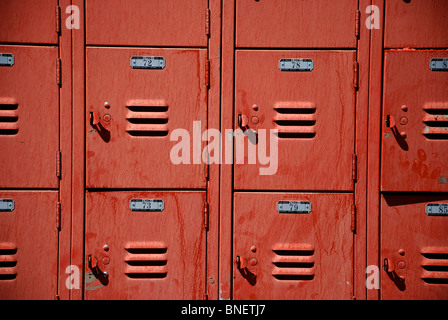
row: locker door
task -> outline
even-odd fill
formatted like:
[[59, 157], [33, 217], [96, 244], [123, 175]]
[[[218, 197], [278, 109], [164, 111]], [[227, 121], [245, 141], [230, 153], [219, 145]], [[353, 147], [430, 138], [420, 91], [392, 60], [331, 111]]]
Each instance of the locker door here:
[[[244, 143], [244, 161], [238, 160], [238, 151], [235, 154], [235, 188], [239, 189], [312, 190], [349, 190], [353, 189], [352, 170], [352, 158], [354, 147], [355, 92], [353, 86], [353, 64], [356, 58], [355, 51], [261, 51], [240, 50], [236, 51], [235, 101], [235, 128], [243, 132], [244, 136], [236, 132], [236, 150]], [[276, 134], [278, 146], [278, 167], [264, 161], [261, 156], [270, 154], [271, 160], [275, 160], [277, 149], [273, 148], [269, 138], [271, 130], [279, 130]], [[248, 155], [253, 153], [252, 148], [256, 148], [257, 160], [253, 161]], [[292, 64], [291, 59], [298, 59], [299, 68]], [[258, 135], [256, 139], [252, 137], [254, 130]], [[267, 142], [263, 151], [262, 141]], [[267, 139], [260, 133], [263, 129]], [[261, 172], [269, 167], [273, 170]]]
[[56, 31], [56, 7], [58, 4], [58, 0], [2, 0], [0, 14], [0, 42], [14, 43], [53, 44], [58, 44], [58, 35]]
[[117, 299], [121, 300], [136, 299], [202, 299], [205, 291], [205, 279], [206, 257], [205, 253], [206, 235], [204, 224], [204, 212], [205, 192], [171, 191], [155, 192], [100, 192], [86, 193], [86, 264], [85, 295], [86, 299]]
[[448, 10], [448, 2], [445, 0], [414, 0], [410, 1], [396, 0], [385, 1], [385, 48], [444, 48], [448, 47], [448, 39], [446, 35], [446, 30], [448, 30], [448, 18], [446, 14]]
[[[448, 147], [448, 87], [448, 60], [436, 60], [448, 58], [447, 52], [430, 50], [418, 51], [399, 51], [385, 51], [385, 71], [383, 117], [382, 156], [381, 182], [383, 191], [448, 191], [448, 155], [445, 151]], [[442, 70], [435, 70], [440, 64]], [[447, 67], [443, 70], [444, 61]]]
[[56, 226], [56, 208], [58, 197], [58, 191], [0, 191], [0, 300], [54, 300], [57, 292], [57, 269], [58, 247], [58, 234]]
[[0, 163], [0, 187], [7, 188], [57, 188], [58, 182], [56, 175], [56, 155], [59, 148], [59, 92], [56, 80], [56, 62], [58, 55], [57, 47], [5, 46], [0, 46], [1, 61], [0, 72]]
[[283, 0], [279, 1], [256, 1], [236, 0], [236, 47], [260, 47], [267, 48], [275, 47], [279, 48], [310, 47], [322, 47], [326, 48], [333, 47], [356, 47], [355, 24], [355, 15], [357, 8], [357, 1], [352, 0], [334, 1], [330, 0], [310, 1]]
[[351, 231], [351, 205], [353, 201], [353, 194], [277, 193], [250, 193], [235, 193], [234, 234], [233, 258], [235, 262], [233, 270], [234, 283], [233, 288], [234, 299], [266, 299], [291, 300], [298, 299], [351, 299], [353, 292], [353, 235]]
[[[206, 49], [141, 49], [119, 48], [87, 48], [87, 104], [86, 121], [87, 151], [86, 155], [87, 187], [114, 188], [205, 188], [204, 164], [201, 157], [202, 148], [201, 135], [207, 124], [207, 88], [205, 84], [205, 69]], [[175, 152], [174, 161], [171, 152], [180, 142], [184, 146], [183, 151]], [[172, 137], [174, 130], [180, 130], [188, 136], [180, 137], [175, 133]], [[176, 162], [178, 156], [186, 156], [184, 163]], [[194, 152], [196, 144], [200, 148], [198, 153]], [[199, 161], [195, 158], [194, 154], [199, 154]]]
[[381, 299], [413, 299], [448, 300], [448, 239], [446, 235], [448, 228], [448, 197], [444, 195], [384, 195], [381, 199], [381, 262], [383, 266], [381, 273]]
[[131, 1], [125, 0], [109, 0], [106, 5], [103, 0], [86, 0], [86, 41], [87, 45], [155, 46], [207, 47], [206, 18], [207, 0], [191, 0], [187, 1], [169, 0], [135, 0]]

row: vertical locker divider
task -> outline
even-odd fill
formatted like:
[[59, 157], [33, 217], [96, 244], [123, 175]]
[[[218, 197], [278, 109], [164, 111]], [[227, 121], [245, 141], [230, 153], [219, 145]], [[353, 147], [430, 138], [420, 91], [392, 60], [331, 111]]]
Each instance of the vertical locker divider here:
[[[206, 268], [206, 292], [209, 300], [218, 300], [219, 294], [219, 242], [220, 196], [220, 176], [221, 164], [211, 164], [209, 167], [209, 175], [207, 185], [207, 196], [209, 220], [206, 238], [207, 244], [206, 257], [207, 255]], [[221, 43], [221, 1], [208, 0], [208, 5], [210, 16], [209, 36], [208, 45], [208, 58], [210, 62], [210, 85], [208, 95], [208, 124], [207, 128], [220, 129], [221, 101], [221, 54], [222, 50]], [[222, 131], [220, 136], [223, 137]]]
[[357, 93], [355, 119], [355, 125], [356, 129], [355, 136], [356, 172], [356, 181], [354, 185], [354, 203], [356, 206], [354, 241], [354, 267], [353, 271], [354, 275], [354, 290], [353, 294], [356, 299], [365, 300], [367, 296], [365, 283], [366, 279], [367, 257], [366, 251], [367, 247], [367, 208], [368, 186], [369, 181], [367, 163], [368, 159], [368, 131], [369, 125], [368, 121], [369, 81], [370, 48], [371, 32], [364, 24], [367, 18], [366, 9], [371, 4], [371, 0], [358, 0], [359, 20], [359, 31], [357, 51], [357, 60], [359, 68], [359, 83]]
[[70, 290], [70, 300], [82, 300], [84, 297], [84, 243], [85, 209], [85, 126], [85, 0], [73, 0], [72, 4], [78, 6], [80, 15], [80, 29], [72, 29], [72, 64], [73, 68], [72, 73], [73, 84], [72, 93], [73, 104], [72, 149], [72, 166], [71, 170], [72, 178], [72, 197], [71, 201], [72, 215], [71, 243], [70, 264], [78, 267], [82, 274], [81, 281], [81, 286], [79, 290]]
[[[367, 175], [368, 179], [367, 200], [367, 217], [366, 222], [367, 230], [366, 239], [367, 244], [366, 249], [367, 260], [366, 264], [380, 267], [379, 272], [381, 272], [380, 261], [380, 250], [379, 246], [380, 240], [380, 168], [381, 146], [381, 120], [382, 98], [383, 60], [384, 14], [384, 0], [373, 0], [372, 5], [377, 6], [380, 10], [379, 19], [380, 17], [380, 30], [372, 29], [370, 43], [370, 61], [369, 68], [370, 72], [369, 85], [368, 137], [367, 156]], [[380, 290], [367, 290], [367, 299], [372, 300], [378, 300], [380, 297]]]
[[[227, 164], [221, 166], [220, 177], [220, 188], [219, 201], [220, 205], [219, 228], [219, 300], [228, 300], [232, 298], [232, 285], [233, 263], [232, 255], [233, 231], [232, 227], [233, 223], [233, 165]], [[221, 72], [221, 107], [220, 128], [222, 134], [227, 129], [233, 129], [234, 109], [233, 105], [234, 87], [234, 58], [235, 24], [235, 1], [222, 1], [222, 34], [221, 59], [222, 63]]]

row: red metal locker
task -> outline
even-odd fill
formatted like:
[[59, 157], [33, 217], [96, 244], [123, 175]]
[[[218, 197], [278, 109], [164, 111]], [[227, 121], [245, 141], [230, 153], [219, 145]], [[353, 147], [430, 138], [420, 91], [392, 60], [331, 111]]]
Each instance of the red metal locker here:
[[[87, 52], [87, 73], [86, 94], [87, 98], [86, 127], [87, 150], [86, 155], [87, 187], [112, 188], [205, 188], [204, 163], [202, 159], [202, 148], [206, 145], [201, 140], [201, 136], [207, 125], [207, 86], [205, 85], [206, 49], [141, 49], [119, 48], [96, 48], [88, 47]], [[171, 154], [172, 149], [180, 140], [188, 146], [182, 151], [188, 154], [184, 163], [176, 163]], [[171, 136], [175, 130], [183, 130], [186, 136]]]
[[301, 48], [308, 47], [319, 48], [342, 47], [351, 48], [356, 47], [356, 39], [355, 32], [357, 1], [352, 0], [334, 1], [297, 1], [293, 0], [271, 1], [256, 1], [236, 0], [236, 47], [291, 48]]
[[353, 202], [353, 194], [305, 193], [251, 193], [235, 193], [234, 205], [235, 209], [234, 217], [233, 256], [235, 263], [233, 270], [233, 295], [235, 299], [350, 299], [353, 295], [353, 235], [351, 229], [351, 206]]
[[448, 228], [448, 197], [444, 195], [409, 195], [382, 195], [381, 200], [381, 262], [383, 266], [381, 273], [381, 299], [415, 299], [448, 300], [448, 241], [446, 235]]
[[206, 233], [204, 226], [204, 214], [205, 192], [179, 191], [126, 192], [94, 192], [86, 194], [86, 272], [85, 295], [86, 299], [202, 299], [205, 292], [205, 283], [206, 257], [205, 253]]
[[0, 156], [1, 161], [0, 172], [0, 187], [7, 188], [57, 188], [58, 182], [56, 164], [57, 153], [59, 149], [59, 88], [56, 80], [58, 51], [57, 47], [5, 46], [0, 46], [0, 58], [2, 62], [0, 68]]
[[58, 231], [56, 227], [56, 212], [58, 197], [58, 191], [0, 191], [0, 300], [29, 300], [54, 300], [57, 292]]
[[448, 10], [448, 2], [445, 0], [414, 0], [410, 1], [396, 0], [387, 0], [385, 3], [385, 21], [384, 38], [386, 48], [404, 48], [408, 47], [415, 48], [444, 48], [448, 47], [448, 38], [445, 31], [448, 30], [448, 20], [446, 14]]
[[[235, 99], [235, 127], [244, 131], [248, 138], [241, 140], [241, 135], [235, 139], [236, 149], [241, 142], [245, 143], [245, 157], [243, 163], [235, 158], [235, 189], [317, 190], [353, 190], [352, 170], [354, 147], [355, 91], [353, 84], [356, 55], [354, 51], [261, 51], [239, 50], [236, 52]], [[275, 167], [271, 164], [264, 164], [260, 159], [261, 139], [265, 138], [258, 133], [261, 130], [266, 130], [267, 141], [271, 130], [278, 130], [278, 170], [273, 170], [267, 174], [261, 174], [260, 168]], [[257, 161], [251, 163], [249, 144], [257, 145]], [[260, 142], [249, 137], [252, 131], [257, 132]], [[270, 155], [274, 161], [273, 152], [277, 151], [273, 148]], [[300, 65], [295, 70], [294, 62]], [[240, 118], [245, 119], [245, 123], [241, 123]]]
[[445, 152], [448, 146], [448, 81], [448, 52], [444, 51], [426, 50], [421, 51], [395, 50], [385, 52], [385, 66], [382, 145], [381, 186], [383, 191], [448, 191], [448, 154]]
[[183, 1], [171, 0], [136, 0], [130, 1], [124, 0], [109, 0], [106, 4], [101, 0], [86, 0], [86, 41], [87, 45], [154, 46], [207, 47], [207, 18], [208, 0]]
[[0, 42], [14, 43], [53, 44], [58, 44], [57, 21], [56, 17], [61, 14], [57, 7], [59, 0], [4, 0], [1, 2], [0, 19]]

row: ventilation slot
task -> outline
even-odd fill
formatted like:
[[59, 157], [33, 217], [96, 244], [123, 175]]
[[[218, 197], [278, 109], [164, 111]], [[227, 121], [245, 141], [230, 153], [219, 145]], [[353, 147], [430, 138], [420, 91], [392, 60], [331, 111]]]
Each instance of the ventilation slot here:
[[18, 126], [18, 105], [16, 101], [12, 99], [0, 99], [0, 135], [16, 135], [19, 129]]
[[274, 128], [278, 130], [278, 138], [297, 138], [299, 139], [314, 138], [316, 134], [315, 129], [316, 120], [315, 115], [316, 108], [307, 103], [278, 103], [273, 107], [277, 112], [273, 120], [275, 125]]
[[17, 272], [16, 268], [17, 264], [17, 249], [13, 245], [7, 244], [0, 244], [0, 281], [7, 280], [14, 280], [17, 276]]
[[424, 126], [423, 129], [423, 134], [427, 139], [434, 140], [448, 140], [448, 107], [445, 105], [436, 105], [428, 106], [424, 107], [426, 114], [423, 119]]
[[168, 121], [168, 114], [167, 116], [168, 107], [165, 101], [157, 100], [130, 100], [126, 106], [128, 110], [126, 117], [128, 124], [126, 130], [131, 136], [142, 137], [164, 137], [168, 135], [168, 129], [167, 125]]
[[154, 279], [165, 278], [167, 275], [167, 247], [161, 243], [135, 243], [125, 248], [127, 253], [125, 257], [126, 268], [125, 273], [129, 278], [136, 279]]
[[423, 281], [429, 284], [441, 284], [448, 285], [448, 248], [431, 248], [421, 253], [424, 258], [421, 265], [423, 269], [422, 276]]
[[273, 263], [274, 267], [272, 274], [277, 280], [296, 281], [309, 281], [314, 279], [314, 249], [308, 245], [282, 244], [284, 245], [276, 245], [273, 249], [274, 254]]

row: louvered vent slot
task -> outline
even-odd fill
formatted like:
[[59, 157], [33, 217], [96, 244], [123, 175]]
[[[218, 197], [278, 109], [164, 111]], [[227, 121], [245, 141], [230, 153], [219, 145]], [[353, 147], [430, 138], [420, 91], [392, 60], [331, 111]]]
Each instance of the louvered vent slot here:
[[274, 107], [276, 114], [273, 119], [274, 123], [274, 128], [278, 130], [278, 138], [296, 138], [300, 139], [313, 138], [316, 134], [315, 130], [316, 118], [315, 116], [316, 108], [308, 103], [277, 103]]
[[17, 248], [11, 245], [7, 244], [0, 244], [0, 281], [7, 280], [14, 280], [17, 276], [17, 269], [16, 271], [17, 263]]
[[16, 135], [19, 129], [18, 124], [18, 105], [15, 101], [8, 99], [0, 99], [0, 135]]
[[422, 252], [423, 260], [421, 265], [423, 270], [421, 278], [425, 282], [431, 284], [443, 284], [448, 285], [448, 248], [432, 248], [434, 249], [429, 249]]
[[125, 273], [129, 278], [138, 279], [154, 279], [165, 278], [167, 275], [167, 248], [164, 244], [158, 243], [142, 243], [140, 244], [132, 244], [125, 249], [126, 251], [125, 261], [126, 265]]
[[126, 117], [128, 124], [126, 130], [131, 136], [144, 137], [163, 137], [168, 135], [168, 113], [167, 115], [168, 107], [165, 101], [155, 100], [130, 100], [126, 106], [128, 110]]
[[448, 107], [445, 105], [439, 105], [435, 104], [431, 106], [425, 106], [424, 110], [426, 113], [423, 119], [424, 126], [423, 127], [423, 134], [427, 139], [434, 140], [448, 140]]
[[277, 280], [296, 281], [309, 281], [314, 279], [314, 249], [310, 246], [306, 245], [284, 244], [282, 245], [276, 245], [273, 249], [274, 254], [273, 261], [274, 268], [273, 269], [272, 274]]

